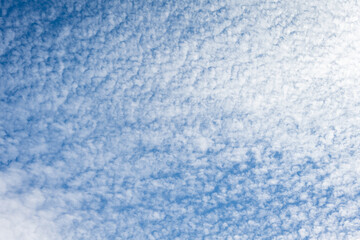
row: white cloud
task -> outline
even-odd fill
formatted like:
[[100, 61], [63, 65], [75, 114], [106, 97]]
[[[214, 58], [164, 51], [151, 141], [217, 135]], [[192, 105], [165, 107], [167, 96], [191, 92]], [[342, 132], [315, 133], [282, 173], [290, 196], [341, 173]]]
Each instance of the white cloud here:
[[0, 47], [0, 231], [6, 239], [194, 239], [198, 238], [259, 239], [351, 239], [359, 236], [358, 205], [360, 187], [359, 176], [359, 116], [360, 88], [357, 80], [360, 75], [357, 65], [360, 59], [359, 7], [356, 1], [316, 1], [229, 1], [219, 2], [167, 1], [123, 3], [95, 1], [76, 3], [58, 1], [54, 4], [10, 3], [5, 6], [3, 12]]

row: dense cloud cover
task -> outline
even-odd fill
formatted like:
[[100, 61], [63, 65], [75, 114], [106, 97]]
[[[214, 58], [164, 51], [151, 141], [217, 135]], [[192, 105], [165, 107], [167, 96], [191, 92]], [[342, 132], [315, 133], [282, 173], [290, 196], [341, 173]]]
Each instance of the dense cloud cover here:
[[104, 1], [100, 0], [78, 1], [18, 1], [3, 1], [0, 25], [0, 238], [8, 240], [73, 239], [359, 239], [360, 235], [360, 79], [360, 8], [357, 1], [296, 0], [182, 1]]

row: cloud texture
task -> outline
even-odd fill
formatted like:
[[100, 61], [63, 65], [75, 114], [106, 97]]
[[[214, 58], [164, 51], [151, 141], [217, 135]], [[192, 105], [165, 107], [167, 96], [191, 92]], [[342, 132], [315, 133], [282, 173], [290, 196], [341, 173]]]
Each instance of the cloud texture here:
[[358, 239], [360, 235], [360, 152], [360, 69], [360, 7], [357, 1], [299, 1], [185, 1], [60, 1], [5, 1], [1, 10], [0, 32], [0, 231], [2, 239], [302, 239]]

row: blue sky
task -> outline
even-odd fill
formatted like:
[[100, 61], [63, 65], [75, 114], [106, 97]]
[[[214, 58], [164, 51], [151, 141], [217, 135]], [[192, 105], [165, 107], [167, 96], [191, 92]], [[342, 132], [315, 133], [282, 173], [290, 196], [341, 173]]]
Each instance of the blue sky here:
[[0, 27], [0, 239], [217, 239], [360, 239], [360, 152], [360, 89], [359, 85], [360, 39], [360, 7], [357, 1], [285, 1], [95, 1], [19, 1], [2, 1]]

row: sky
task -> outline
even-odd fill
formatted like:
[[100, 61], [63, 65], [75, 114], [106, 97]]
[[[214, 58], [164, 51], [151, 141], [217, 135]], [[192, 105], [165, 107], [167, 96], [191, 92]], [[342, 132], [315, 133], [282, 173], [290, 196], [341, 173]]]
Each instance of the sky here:
[[225, 239], [229, 240], [264, 239], [318, 239], [331, 240], [360, 238], [360, 6], [357, 0], [190, 0], [147, 1], [63, 0], [11, 0], [1, 2], [0, 23], [0, 240], [120, 239]]

